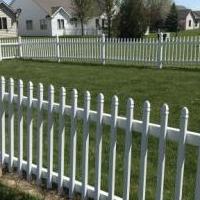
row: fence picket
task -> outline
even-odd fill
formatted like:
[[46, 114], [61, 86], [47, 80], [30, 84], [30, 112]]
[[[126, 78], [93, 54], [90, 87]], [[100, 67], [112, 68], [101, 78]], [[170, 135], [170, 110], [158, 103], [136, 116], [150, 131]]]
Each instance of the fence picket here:
[[85, 200], [88, 198], [87, 195], [88, 176], [88, 170], [89, 152], [89, 118], [90, 106], [91, 96], [89, 92], [88, 91], [85, 93], [84, 102], [84, 120], [83, 125], [84, 123], [83, 136], [83, 145], [82, 162], [82, 183], [83, 181], [82, 190], [82, 199]]
[[175, 192], [175, 200], [182, 200], [182, 196], [183, 178], [184, 173], [185, 155], [185, 144], [186, 140], [187, 130], [188, 123], [189, 113], [187, 108], [183, 108], [181, 113], [180, 126], [180, 135], [179, 142], [178, 153], [176, 173], [176, 177]]
[[5, 79], [2, 75], [0, 81], [0, 138], [1, 144], [0, 149], [1, 147], [0, 151], [1, 153], [0, 160], [1, 158], [0, 163], [0, 167], [2, 171], [2, 169], [4, 164], [5, 152], [5, 108], [4, 103], [5, 87]]
[[74, 193], [75, 186], [76, 168], [76, 155], [77, 137], [77, 118], [76, 120], [77, 114], [77, 109], [78, 93], [76, 89], [75, 88], [72, 92], [71, 99], [71, 128], [70, 133], [71, 131], [70, 142], [70, 183], [69, 194], [70, 198], [72, 198]]
[[41, 183], [41, 177], [43, 162], [43, 112], [42, 108], [43, 96], [43, 85], [41, 83], [38, 85], [37, 94], [38, 98], [37, 109], [38, 113], [37, 114], [37, 185], [40, 185]]
[[52, 181], [53, 163], [53, 139], [54, 127], [53, 114], [54, 96], [54, 89], [53, 85], [51, 85], [49, 86], [48, 99], [48, 173], [47, 184], [47, 188], [52, 188]]
[[99, 94], [98, 99], [97, 117], [96, 137], [95, 154], [95, 199], [98, 200], [100, 199], [101, 179], [101, 172], [102, 154], [102, 121], [103, 117], [104, 103], [104, 96], [103, 94]]
[[32, 82], [29, 82], [28, 85], [28, 92], [27, 90], [28, 97], [27, 114], [27, 178], [29, 182], [31, 180], [31, 176], [32, 160], [32, 142], [33, 144], [32, 140], [33, 124], [32, 109], [33, 93], [33, 86]]
[[123, 200], [129, 200], [130, 189], [130, 185], [131, 169], [131, 165], [132, 147], [132, 123], [133, 117], [134, 101], [131, 99], [129, 99], [127, 103], [127, 108], [126, 125], [126, 130], [125, 143], [125, 147], [124, 164], [124, 179], [123, 196]]
[[147, 165], [148, 147], [148, 137], [150, 113], [150, 104], [147, 100], [144, 104], [143, 113], [143, 117], [142, 122], [143, 120], [142, 131], [141, 147], [140, 160], [140, 173], [139, 182], [138, 199], [141, 200], [145, 200], [146, 185], [146, 181]]
[[164, 104], [161, 110], [161, 126], [160, 130], [159, 145], [159, 152], [158, 161], [157, 174], [157, 178], [156, 195], [156, 200], [163, 200], [163, 192], [164, 184], [165, 166], [165, 160], [166, 142], [167, 130], [168, 124], [168, 120], [169, 110], [168, 105]]
[[14, 110], [13, 105], [14, 101], [13, 103], [14, 95], [14, 81], [11, 77], [9, 80], [9, 98], [8, 115], [8, 125], [9, 141], [9, 172], [11, 172], [13, 167], [14, 148]]
[[59, 115], [59, 153], [58, 155], [59, 159], [58, 164], [59, 162], [59, 167], [58, 180], [59, 178], [58, 185], [58, 189], [60, 193], [61, 193], [63, 189], [63, 185], [64, 167], [64, 154], [65, 136], [65, 124], [64, 113], [65, 109], [66, 93], [65, 88], [62, 87], [60, 91], [60, 108]]
[[118, 97], [116, 96], [114, 96], [112, 100], [112, 104], [111, 107], [112, 111], [111, 116], [111, 128], [110, 145], [109, 162], [109, 177], [108, 181], [109, 185], [108, 191], [109, 195], [108, 198], [109, 200], [113, 200], [114, 199], [115, 185], [115, 178], [116, 160], [116, 154], [117, 136], [117, 125], [118, 107], [119, 103], [118, 101]]
[[22, 174], [22, 169], [23, 153], [23, 109], [22, 105], [23, 97], [23, 81], [21, 80], [19, 80], [18, 85], [18, 106], [17, 104], [18, 108], [18, 172], [21, 177]]

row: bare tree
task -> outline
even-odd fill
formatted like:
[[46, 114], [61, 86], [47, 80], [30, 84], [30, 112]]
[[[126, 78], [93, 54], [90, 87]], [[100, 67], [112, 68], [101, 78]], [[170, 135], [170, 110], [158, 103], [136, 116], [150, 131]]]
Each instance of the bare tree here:
[[93, 6], [93, 0], [73, 0], [73, 1], [75, 12], [76, 17], [79, 22], [80, 22], [81, 26], [81, 31], [83, 37], [84, 34], [84, 24], [88, 22], [89, 18], [91, 17], [91, 13], [93, 9], [92, 10]]
[[171, 7], [172, 1], [173, 0], [144, 0], [145, 4], [149, 11], [149, 14], [150, 26], [152, 30], [157, 30], [159, 28], [163, 28], [166, 17], [167, 17]]
[[102, 13], [104, 13], [106, 17], [107, 23], [108, 33], [108, 37], [112, 36], [111, 35], [111, 32], [112, 20], [116, 12], [116, 7], [120, 5], [118, 5], [119, 1], [117, 0], [97, 0], [99, 7]]

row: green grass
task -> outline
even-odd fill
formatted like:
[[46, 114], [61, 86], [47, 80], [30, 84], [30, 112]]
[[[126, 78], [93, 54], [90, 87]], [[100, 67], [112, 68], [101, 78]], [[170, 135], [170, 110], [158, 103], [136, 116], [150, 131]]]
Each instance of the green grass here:
[[25, 194], [17, 189], [18, 188], [10, 188], [0, 183], [0, 194], [1, 200], [42, 200], [40, 199], [27, 194]]
[[[172, 36], [200, 36], [200, 29], [196, 29], [198, 30], [193, 30], [179, 31], [178, 33], [172, 32], [169, 34]], [[157, 33], [151, 33], [147, 36], [144, 37], [146, 37], [149, 38], [147, 37], [153, 38], [157, 38]]]
[[[164, 102], [169, 104], [170, 112], [169, 125], [173, 127], [179, 127], [179, 121], [180, 111], [183, 106], [187, 106], [190, 111], [189, 129], [193, 131], [200, 131], [200, 119], [199, 115], [200, 111], [200, 70], [196, 69], [191, 70], [166, 68], [167, 69], [160, 70], [143, 67], [137, 68], [132, 67], [114, 66], [83, 65], [61, 64], [46, 62], [38, 62], [13, 60], [11, 61], [4, 61], [0, 63], [0, 74], [7, 78], [12, 77], [16, 80], [21, 79], [26, 83], [31, 80], [36, 87], [39, 82], [43, 83], [45, 87], [45, 97], [47, 97], [47, 89], [49, 84], [53, 84], [55, 88], [56, 101], [58, 101], [59, 89], [63, 85], [67, 90], [67, 104], [70, 104], [70, 93], [73, 88], [77, 88], [79, 92], [79, 99], [78, 106], [83, 107], [83, 96], [85, 91], [90, 90], [92, 97], [92, 109], [96, 109], [97, 105], [96, 100], [98, 94], [102, 92], [105, 96], [105, 112], [110, 112], [111, 99], [113, 95], [118, 95], [120, 103], [120, 115], [125, 115], [126, 106], [126, 102], [129, 97], [133, 98], [135, 102], [135, 111], [134, 116], [137, 120], [142, 118], [142, 112], [143, 102], [148, 99], [151, 103], [151, 122], [159, 123], [160, 119], [160, 108]], [[171, 142], [167, 142], [166, 172], [165, 181], [164, 199], [174, 199], [174, 191], [176, 168], [177, 148], [177, 144]], [[197, 149], [188, 145], [187, 147], [183, 199], [188, 200], [194, 199], [195, 177], [196, 173]], [[147, 199], [155, 199], [158, 144], [158, 140], [151, 137], [149, 139], [149, 150], [147, 180]], [[138, 179], [139, 174], [140, 142], [140, 134], [134, 132], [133, 143], [131, 190], [131, 199], [137, 199]], [[123, 180], [123, 164], [124, 142], [124, 131], [119, 129], [117, 133], [117, 153], [116, 186], [116, 194], [122, 196]], [[108, 185], [108, 167], [109, 137], [110, 129], [106, 125], [103, 130], [102, 188], [107, 191]], [[90, 144], [89, 183], [94, 185], [95, 141], [95, 124], [91, 124], [90, 129]], [[81, 181], [81, 176], [82, 120], [78, 124], [77, 167], [77, 179]], [[69, 176], [69, 140], [70, 136], [69, 129], [70, 119], [66, 117], [66, 125], [65, 174]], [[47, 122], [45, 119], [44, 140], [44, 163], [46, 167], [47, 149], [46, 130]], [[54, 169], [57, 170], [57, 160], [58, 146], [55, 144], [54, 155]], [[54, 141], [57, 145], [58, 122], [56, 114], [55, 119], [55, 134]], [[35, 162], [36, 143], [35, 139], [36, 131], [36, 124], [34, 120], [34, 148], [33, 153]], [[23, 132], [26, 140], [26, 131]], [[17, 135], [15, 143], [17, 146]]]

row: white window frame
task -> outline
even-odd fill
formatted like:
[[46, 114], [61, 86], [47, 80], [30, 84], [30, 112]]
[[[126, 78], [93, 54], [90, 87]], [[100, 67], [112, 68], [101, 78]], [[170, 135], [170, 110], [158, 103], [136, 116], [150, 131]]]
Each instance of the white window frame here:
[[40, 29], [43, 30], [47, 30], [47, 20], [45, 19], [41, 19], [40, 22]]
[[59, 19], [57, 20], [58, 30], [62, 30], [65, 29], [65, 23], [64, 19]]
[[[0, 17], [0, 30], [7, 30], [8, 29], [8, 21], [6, 17]], [[4, 23], [4, 22], [6, 22]], [[5, 21], [4, 21], [5, 20]]]
[[188, 26], [191, 27], [192, 25], [192, 20], [189, 20]]
[[[30, 30], [29, 31], [33, 30], [33, 20], [26, 20], [26, 30]], [[29, 23], [29, 24], [28, 25], [28, 23]]]

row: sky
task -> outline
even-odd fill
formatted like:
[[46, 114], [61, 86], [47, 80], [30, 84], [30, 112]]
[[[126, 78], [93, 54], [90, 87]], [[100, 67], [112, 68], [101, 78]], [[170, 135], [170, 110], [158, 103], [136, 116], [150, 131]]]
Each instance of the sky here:
[[200, 0], [175, 0], [175, 3], [178, 5], [182, 5], [186, 6], [186, 7], [191, 9], [194, 10], [200, 10]]
[[[183, 5], [187, 7], [188, 8], [195, 10], [200, 10], [200, 0], [174, 0], [177, 5]], [[8, 3], [12, 0], [4, 0]]]

